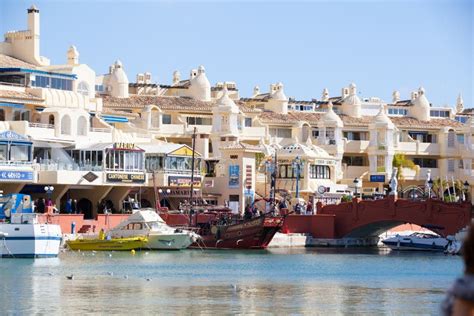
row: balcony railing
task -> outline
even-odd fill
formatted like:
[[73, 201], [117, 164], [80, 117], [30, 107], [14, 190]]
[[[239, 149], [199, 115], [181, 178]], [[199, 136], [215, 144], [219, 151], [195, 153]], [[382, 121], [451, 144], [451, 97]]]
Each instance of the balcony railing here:
[[39, 123], [30, 122], [29, 125], [29, 127], [37, 128], [41, 128], [54, 129], [54, 125], [53, 124], [49, 124]]
[[29, 161], [14, 161], [4, 160], [0, 160], [0, 166], [32, 166], [33, 162]]
[[111, 133], [112, 130], [109, 128], [97, 128], [91, 127], [90, 130], [92, 132], [98, 132], [107, 133]]

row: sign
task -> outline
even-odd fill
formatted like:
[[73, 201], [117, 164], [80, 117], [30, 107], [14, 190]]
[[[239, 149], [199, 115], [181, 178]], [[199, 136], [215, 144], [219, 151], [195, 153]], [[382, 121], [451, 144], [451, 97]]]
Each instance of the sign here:
[[229, 165], [229, 185], [228, 183], [229, 188], [238, 188], [239, 186], [239, 177], [240, 169], [239, 165]]
[[142, 173], [140, 174], [117, 173], [108, 173], [107, 172], [106, 177], [107, 182], [122, 183], [144, 183], [145, 181], [145, 174]]
[[125, 143], [119, 142], [121, 143], [114, 143], [113, 146], [114, 149], [127, 149], [131, 150], [135, 149], [135, 144], [131, 143]]
[[321, 185], [319, 185], [317, 190], [319, 194], [323, 194], [326, 193], [326, 189], [327, 190], [325, 186]]
[[[169, 188], [170, 192], [165, 194], [164, 192], [161, 196], [165, 198], [172, 197], [185, 198], [189, 198], [190, 196], [190, 188]], [[200, 191], [196, 192], [194, 192], [193, 196], [200, 196]]]
[[31, 171], [18, 171], [4, 170], [0, 170], [0, 181], [2, 180], [23, 181], [32, 181], [33, 179], [33, 172]]
[[[191, 177], [179, 176], [169, 176], [168, 179], [168, 185], [171, 187], [190, 187], [191, 185]], [[201, 177], [199, 176], [195, 176], [194, 179], [193, 187], [201, 187]]]
[[15, 132], [7, 130], [9, 131], [0, 132], [0, 139], [14, 140], [21, 141], [28, 141], [28, 138]]
[[370, 182], [380, 182], [385, 183], [385, 175], [370, 175]]
[[206, 188], [210, 188], [214, 187], [214, 180], [205, 180], [204, 183], [204, 187]]
[[95, 181], [98, 177], [96, 174], [92, 172], [89, 172], [82, 177], [89, 182], [91, 182]]

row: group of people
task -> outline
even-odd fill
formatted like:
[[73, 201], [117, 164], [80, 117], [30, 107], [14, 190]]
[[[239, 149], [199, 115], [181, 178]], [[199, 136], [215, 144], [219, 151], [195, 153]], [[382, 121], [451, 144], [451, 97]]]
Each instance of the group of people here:
[[257, 207], [256, 208], [255, 204], [251, 205], [250, 204], [245, 207], [244, 213], [243, 215], [244, 219], [251, 219], [257, 217], [259, 217], [261, 214]]
[[[56, 214], [60, 213], [60, 211], [56, 204], [52, 199], [48, 198], [46, 199], [41, 197], [32, 202], [33, 211], [37, 213], [46, 214]], [[78, 208], [77, 204], [77, 200], [68, 198], [65, 205], [65, 214], [80, 214], [80, 210]]]

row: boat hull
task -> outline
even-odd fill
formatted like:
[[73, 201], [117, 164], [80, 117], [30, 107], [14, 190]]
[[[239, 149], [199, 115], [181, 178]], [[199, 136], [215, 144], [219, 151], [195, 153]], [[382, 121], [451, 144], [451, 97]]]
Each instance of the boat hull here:
[[85, 239], [71, 240], [67, 241], [67, 245], [71, 250], [92, 251], [124, 251], [131, 250], [142, 249], [146, 248], [147, 240], [146, 238], [124, 238], [122, 239], [101, 240], [99, 239]]
[[147, 248], [155, 250], [176, 250], [185, 249], [189, 247], [193, 242], [193, 237], [186, 233], [180, 234], [175, 233], [175, 234], [166, 235], [160, 234], [150, 234], [147, 236], [148, 240], [146, 247]]
[[57, 257], [59, 253], [60, 245], [62, 238], [60, 226], [51, 224], [8, 224], [0, 224], [0, 257], [25, 258], [44, 258]]
[[396, 237], [387, 239], [382, 241], [383, 244], [393, 250], [414, 251], [423, 251], [444, 252], [448, 244], [447, 240], [443, 238], [425, 239], [412, 239], [408, 237], [403, 237], [399, 236], [401, 237]]
[[[231, 225], [219, 226], [211, 224], [213, 219], [202, 218], [198, 219], [199, 225], [196, 224], [197, 232], [201, 237], [198, 241], [191, 244], [190, 248], [223, 249], [265, 249], [269, 244], [274, 236], [280, 229], [283, 223], [283, 218], [261, 216], [256, 218]], [[164, 214], [163, 217], [168, 225], [177, 227], [182, 225], [183, 214]], [[196, 217], [193, 221], [196, 222]]]

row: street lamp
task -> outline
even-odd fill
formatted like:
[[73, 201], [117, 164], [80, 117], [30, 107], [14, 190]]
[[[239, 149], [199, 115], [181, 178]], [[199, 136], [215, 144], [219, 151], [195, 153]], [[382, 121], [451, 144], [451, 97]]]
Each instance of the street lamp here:
[[359, 182], [358, 178], [355, 178], [353, 181], [355, 189], [355, 197], [359, 196], [358, 195], [358, 188]]
[[468, 199], [468, 193], [470, 188], [470, 184], [466, 181], [468, 180], [466, 180], [463, 185], [465, 193], [465, 201], [469, 200]]
[[299, 182], [301, 170], [302, 165], [303, 167], [303, 162], [299, 156], [298, 156], [292, 161], [293, 170], [295, 170], [296, 174], [296, 194], [296, 199], [299, 199]]
[[433, 185], [433, 180], [430, 178], [427, 183], [428, 183], [428, 198], [431, 198], [431, 192]]
[[54, 186], [45, 186], [44, 189], [46, 193], [47, 194], [49, 199], [51, 199], [51, 196], [54, 190]]

